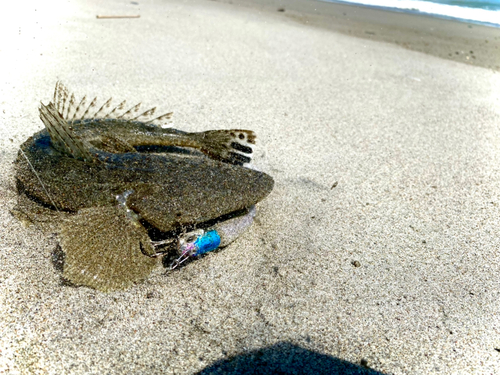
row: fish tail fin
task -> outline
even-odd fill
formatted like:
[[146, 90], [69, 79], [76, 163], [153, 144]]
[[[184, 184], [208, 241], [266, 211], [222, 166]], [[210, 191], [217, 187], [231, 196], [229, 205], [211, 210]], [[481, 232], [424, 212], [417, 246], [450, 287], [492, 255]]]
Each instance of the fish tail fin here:
[[[54, 148], [63, 153], [78, 159], [88, 162], [92, 162], [95, 160], [87, 147], [82, 140], [77, 137], [73, 132], [67, 121], [61, 113], [56, 109], [56, 105], [52, 103], [45, 105], [42, 102], [39, 110], [41, 119], [50, 134], [52, 144]], [[59, 107], [64, 110], [65, 104]], [[65, 102], [61, 99], [61, 103]]]
[[212, 130], [199, 133], [195, 133], [197, 138], [203, 145], [201, 150], [212, 158], [232, 164], [239, 165], [250, 164], [252, 160], [253, 147], [255, 143], [256, 136], [254, 132], [249, 130], [232, 129], [230, 130]]

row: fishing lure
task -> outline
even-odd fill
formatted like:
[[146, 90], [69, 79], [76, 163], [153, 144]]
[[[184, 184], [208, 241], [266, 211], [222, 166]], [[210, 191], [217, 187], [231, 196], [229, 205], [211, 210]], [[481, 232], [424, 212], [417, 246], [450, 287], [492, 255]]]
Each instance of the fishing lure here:
[[36, 133], [21, 145], [15, 168], [19, 198], [13, 214], [24, 221], [55, 225], [59, 234], [61, 248], [65, 254], [63, 277], [75, 284], [88, 286], [104, 291], [125, 289], [147, 277], [162, 254], [156, 250], [161, 243], [175, 243], [180, 256], [174, 267], [188, 259], [227, 245], [241, 234], [251, 223], [255, 214], [254, 206], [271, 192], [275, 181], [269, 175], [249, 168], [256, 137], [252, 131], [239, 129], [215, 130], [193, 133], [157, 126], [158, 123], [170, 119], [171, 113], [154, 118], [155, 108], [140, 113], [140, 103], [127, 110], [124, 102], [113, 108], [110, 99], [98, 108], [96, 98], [88, 104], [85, 96], [79, 103], [62, 84], [57, 83], [52, 102], [40, 105], [40, 117], [46, 128]]
[[223, 221], [212, 227], [207, 230], [202, 229], [188, 233], [180, 238], [178, 242], [178, 251], [180, 254], [179, 258], [174, 261], [170, 267], [173, 270], [190, 258], [195, 258], [209, 252], [228, 245], [243, 233], [252, 223], [256, 213], [255, 206], [252, 206], [247, 214], [231, 219]]

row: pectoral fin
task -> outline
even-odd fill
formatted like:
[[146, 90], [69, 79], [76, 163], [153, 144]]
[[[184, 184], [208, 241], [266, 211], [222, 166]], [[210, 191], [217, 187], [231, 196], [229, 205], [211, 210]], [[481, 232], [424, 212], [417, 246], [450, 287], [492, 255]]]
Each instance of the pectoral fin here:
[[27, 227], [33, 224], [44, 232], [46, 233], [59, 231], [60, 222], [69, 215], [67, 212], [53, 210], [36, 203], [32, 199], [28, 198], [24, 192], [20, 192], [18, 198], [17, 204], [10, 210], [11, 214], [15, 217], [26, 227]]
[[149, 275], [156, 263], [156, 259], [148, 257], [143, 253], [154, 253], [150, 240], [143, 226], [121, 207], [101, 207], [81, 210], [75, 215], [63, 223], [61, 231], [61, 246], [65, 254], [63, 277], [75, 284], [91, 287], [106, 292], [128, 288], [135, 283], [144, 279]]

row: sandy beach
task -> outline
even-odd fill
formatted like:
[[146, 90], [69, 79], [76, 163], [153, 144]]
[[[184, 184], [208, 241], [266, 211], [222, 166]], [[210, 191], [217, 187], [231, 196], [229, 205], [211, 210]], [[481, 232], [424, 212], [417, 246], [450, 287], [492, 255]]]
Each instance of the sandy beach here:
[[[25, 3], [0, 16], [0, 29], [8, 42], [0, 47], [4, 67], [0, 87], [0, 241], [0, 374], [224, 374], [228, 373], [423, 374], [499, 374], [500, 364], [500, 229], [500, 29], [379, 10], [301, 0], [287, 2], [182, 0], [92, 1]], [[171, 273], [159, 266], [148, 280], [128, 290], [108, 294], [63, 283], [52, 256], [58, 244], [57, 233], [46, 235], [33, 226], [25, 228], [10, 213], [17, 197], [13, 165], [20, 144], [44, 126], [38, 118], [39, 101], [49, 102], [57, 79], [77, 94], [139, 102], [174, 113], [172, 127], [188, 131], [239, 128], [255, 130], [259, 141], [254, 163], [276, 179], [272, 194], [258, 205], [255, 224], [233, 244]], [[140, 18], [100, 18], [96, 15], [136, 16]]]
[[255, 8], [264, 12], [281, 12], [285, 17], [310, 26], [322, 28], [365, 39], [393, 43], [404, 48], [459, 62], [500, 71], [500, 39], [497, 28], [475, 24], [431, 17], [424, 15], [403, 13], [353, 5], [344, 3], [331, 3], [311, 0], [292, 0], [288, 1], [276, 0], [216, 0], [234, 4], [238, 6]]

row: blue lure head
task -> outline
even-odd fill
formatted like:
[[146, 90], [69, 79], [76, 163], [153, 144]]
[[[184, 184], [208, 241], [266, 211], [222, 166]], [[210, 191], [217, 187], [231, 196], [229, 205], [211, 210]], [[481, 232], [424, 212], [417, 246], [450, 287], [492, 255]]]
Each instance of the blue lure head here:
[[221, 242], [221, 239], [219, 235], [216, 230], [211, 230], [206, 232], [201, 236], [198, 237], [194, 243], [194, 247], [198, 250], [192, 256], [198, 256], [214, 250], [218, 248]]
[[206, 232], [203, 230], [199, 230], [187, 234], [179, 240], [179, 247], [180, 257], [171, 264], [170, 270], [174, 269], [191, 257], [199, 256], [214, 250], [218, 248], [222, 240], [216, 230], [210, 230]]

